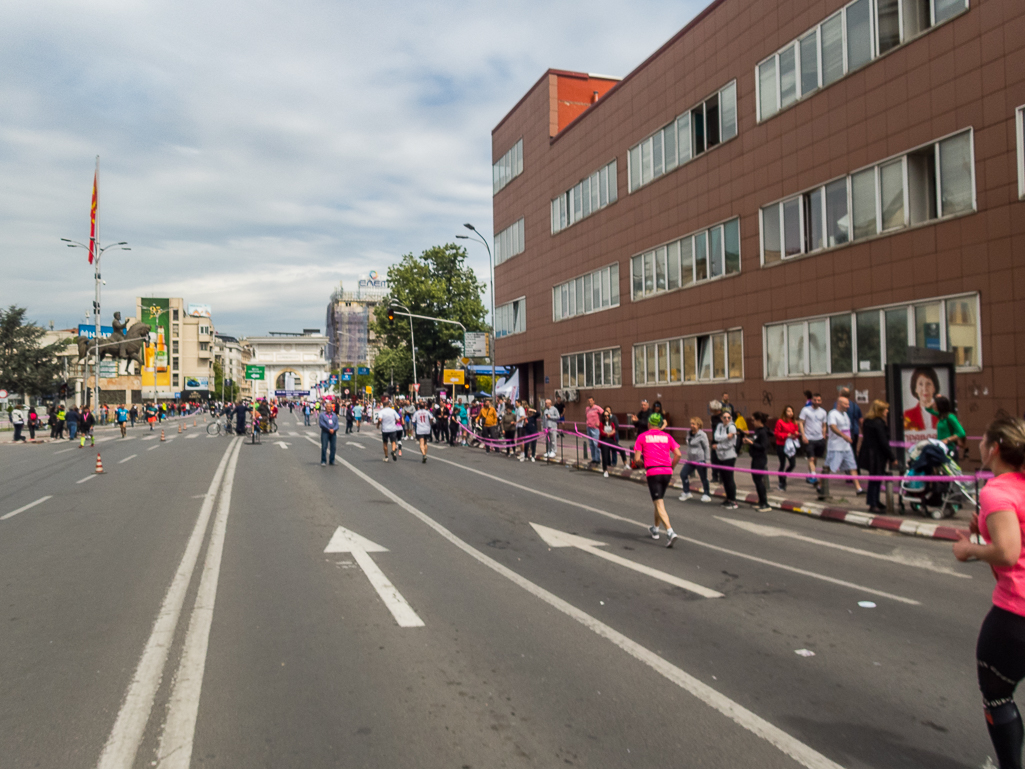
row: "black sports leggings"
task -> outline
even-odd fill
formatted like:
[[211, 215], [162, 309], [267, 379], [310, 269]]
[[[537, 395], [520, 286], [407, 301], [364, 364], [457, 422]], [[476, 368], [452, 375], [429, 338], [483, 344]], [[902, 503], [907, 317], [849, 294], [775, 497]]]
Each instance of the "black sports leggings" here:
[[1025, 676], [1025, 617], [994, 606], [986, 617], [980, 630], [976, 649], [979, 683], [982, 694], [987, 725], [1001, 769], [1022, 769], [1022, 746], [1025, 733], [1020, 715], [1013, 698], [1016, 686]]

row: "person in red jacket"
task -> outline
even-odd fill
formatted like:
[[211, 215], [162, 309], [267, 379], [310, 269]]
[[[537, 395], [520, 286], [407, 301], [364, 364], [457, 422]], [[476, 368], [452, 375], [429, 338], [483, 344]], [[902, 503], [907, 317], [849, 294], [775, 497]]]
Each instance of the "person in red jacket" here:
[[782, 474], [787, 463], [786, 472], [793, 472], [796, 462], [796, 446], [794, 446], [794, 452], [788, 456], [786, 452], [786, 443], [788, 438], [792, 438], [798, 446], [800, 441], [799, 427], [794, 417], [794, 411], [792, 407], [787, 405], [775, 425], [774, 434], [777, 454], [779, 461], [778, 491], [786, 491], [786, 476]]

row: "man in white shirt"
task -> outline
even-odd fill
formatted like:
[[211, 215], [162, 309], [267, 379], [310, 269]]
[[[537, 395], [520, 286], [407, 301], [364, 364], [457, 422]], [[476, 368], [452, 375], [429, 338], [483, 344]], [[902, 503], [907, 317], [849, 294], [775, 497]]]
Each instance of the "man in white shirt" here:
[[431, 435], [432, 425], [435, 419], [424, 403], [420, 400], [412, 417], [412, 420], [422, 456], [422, 462], [426, 464], [427, 458], [427, 442]]
[[[822, 399], [820, 394], [816, 393], [812, 397], [811, 402], [802, 409], [799, 415], [799, 425], [801, 442], [805, 447], [808, 460], [809, 471], [813, 476], [816, 472], [816, 459], [823, 459], [826, 454], [826, 438], [825, 427], [828, 413], [821, 406]], [[807, 483], [818, 485], [814, 478], [808, 478]]]
[[374, 420], [380, 426], [384, 449], [384, 462], [389, 461], [389, 442], [391, 446], [391, 460], [397, 461], [396, 451], [400, 451], [397, 444], [398, 435], [402, 430], [402, 419], [392, 407], [386, 397], [382, 402], [382, 408], [378, 410]]
[[[854, 479], [856, 494], [861, 495], [863, 491], [857, 479], [857, 465], [853, 449], [854, 440], [851, 433], [851, 422], [847, 412], [849, 408], [849, 399], [841, 395], [837, 400], [835, 409], [829, 411], [827, 420], [828, 434], [827, 453], [825, 465], [828, 471], [834, 474], [848, 472]], [[819, 497], [828, 498], [828, 479], [821, 479]]]

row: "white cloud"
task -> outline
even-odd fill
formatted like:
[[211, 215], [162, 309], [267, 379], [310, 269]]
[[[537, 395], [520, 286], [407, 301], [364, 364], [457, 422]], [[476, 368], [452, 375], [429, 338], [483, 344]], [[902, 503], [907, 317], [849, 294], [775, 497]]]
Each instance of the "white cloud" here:
[[[487, 234], [491, 228], [490, 130], [549, 66], [625, 75], [702, 8], [697, 2], [595, 2], [557, 5], [536, 1], [428, 4], [307, 1], [216, 4], [197, 2], [66, 1], [10, 4], [0, 35], [0, 297], [0, 304], [25, 304], [36, 321], [75, 324], [92, 301], [91, 271], [82, 251], [63, 248], [59, 237], [86, 240], [93, 157], [101, 155], [101, 234], [104, 241], [129, 240], [131, 253], [108, 253], [104, 261], [104, 320], [116, 309], [130, 310], [137, 294], [171, 295], [212, 305], [218, 329], [241, 334], [322, 325], [327, 297], [334, 286], [372, 268], [382, 271], [402, 254], [452, 240], [467, 220]], [[483, 278], [488, 271], [484, 249], [471, 246], [471, 263]]]

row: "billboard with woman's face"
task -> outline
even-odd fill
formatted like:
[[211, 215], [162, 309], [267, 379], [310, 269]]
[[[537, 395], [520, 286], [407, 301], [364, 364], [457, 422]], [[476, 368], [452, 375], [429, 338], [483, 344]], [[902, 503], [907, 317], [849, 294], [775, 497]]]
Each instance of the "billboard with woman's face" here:
[[953, 399], [951, 376], [951, 367], [942, 365], [931, 366], [922, 365], [918, 366], [902, 366], [900, 372], [900, 391], [901, 399], [900, 408], [903, 415], [903, 426], [904, 440], [910, 444], [929, 438], [936, 438], [938, 417], [935, 413], [935, 398], [941, 394]]

